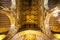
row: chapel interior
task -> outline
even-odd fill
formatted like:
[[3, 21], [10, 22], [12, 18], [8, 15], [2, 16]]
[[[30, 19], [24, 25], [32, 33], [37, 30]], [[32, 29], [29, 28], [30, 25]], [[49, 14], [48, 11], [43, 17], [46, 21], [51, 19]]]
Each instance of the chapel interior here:
[[60, 0], [0, 0], [0, 40], [60, 40]]

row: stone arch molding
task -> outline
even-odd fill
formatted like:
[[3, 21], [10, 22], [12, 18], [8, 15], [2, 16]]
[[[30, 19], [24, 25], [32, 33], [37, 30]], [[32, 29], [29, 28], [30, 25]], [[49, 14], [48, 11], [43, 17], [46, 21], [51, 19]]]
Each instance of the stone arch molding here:
[[10, 26], [14, 24], [15, 26], [15, 21], [14, 17], [10, 14], [10, 12], [4, 10], [0, 10], [0, 14], [4, 14], [5, 15], [9, 18], [11, 25]]
[[44, 0], [44, 7], [47, 11], [49, 9], [48, 5], [48, 1], [50, 0]]
[[6, 15], [9, 19], [11, 24], [10, 27], [9, 31], [6, 37], [9, 37], [7, 39], [11, 37], [11, 34], [12, 36], [14, 32], [15, 34], [15, 26], [16, 28], [15, 23], [15, 19], [11, 13], [11, 11], [4, 10], [0, 10], [0, 14], [2, 14]]

